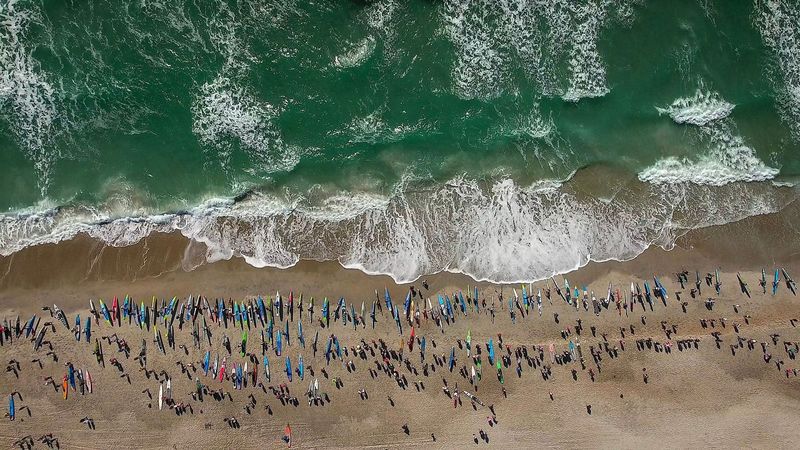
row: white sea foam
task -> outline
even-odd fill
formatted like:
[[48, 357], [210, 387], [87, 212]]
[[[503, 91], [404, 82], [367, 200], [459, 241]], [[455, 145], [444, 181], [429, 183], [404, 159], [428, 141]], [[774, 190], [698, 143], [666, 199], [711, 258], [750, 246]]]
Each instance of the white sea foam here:
[[391, 57], [395, 55], [398, 50], [395, 45], [396, 36], [395, 19], [400, 6], [395, 0], [380, 0], [371, 3], [362, 10], [358, 17], [358, 21], [366, 27], [369, 34], [357, 41], [346, 43], [344, 51], [333, 58], [332, 64], [339, 69], [348, 69], [360, 66], [372, 57], [380, 41], [384, 56]]
[[379, 194], [359, 192], [341, 192], [326, 198], [319, 205], [304, 207], [300, 206], [298, 209], [304, 216], [316, 220], [334, 222], [339, 222], [352, 219], [371, 211], [376, 210], [384, 210], [390, 202], [390, 198]]
[[[226, 199], [211, 199], [185, 212], [166, 214], [147, 214], [136, 217], [117, 217], [102, 208], [74, 206], [9, 214], [0, 217], [0, 254], [7, 255], [31, 245], [67, 240], [81, 232], [114, 246], [130, 245], [155, 232], [179, 232], [192, 241], [206, 245], [187, 248], [184, 267], [191, 269], [203, 263], [239, 257], [254, 266], [289, 267], [301, 259], [337, 260], [344, 266], [392, 276], [396, 281], [411, 281], [424, 274], [442, 271], [462, 272], [479, 279], [498, 281], [536, 280], [595, 261], [632, 258], [651, 245], [671, 246], [675, 238], [687, 229], [720, 224], [778, 210], [796, 196], [791, 189], [777, 188], [770, 184], [732, 184], [719, 187], [678, 184], [650, 185], [617, 193], [613, 202], [592, 198], [572, 188], [573, 181], [522, 186], [505, 177], [486, 182], [460, 177], [440, 185], [406, 176], [391, 196], [362, 193], [315, 191], [314, 197], [254, 193], [236, 202]], [[746, 197], [748, 202], [731, 201]]]
[[369, 26], [375, 29], [384, 29], [389, 25], [396, 15], [399, 6], [397, 1], [393, 0], [380, 0], [371, 3], [365, 10], [366, 21]]
[[735, 131], [735, 125], [728, 117], [736, 106], [725, 101], [716, 93], [698, 89], [693, 97], [677, 99], [667, 108], [656, 108], [660, 113], [669, 115], [675, 123], [693, 125], [695, 129], [698, 146], [707, 146], [707, 151], [696, 156], [679, 158], [674, 156], [662, 159], [639, 173], [640, 180], [653, 183], [691, 183], [716, 186], [737, 182], [750, 182], [770, 180], [778, 174], [779, 170], [766, 165]]
[[774, 186], [779, 187], [789, 187], [789, 188], [793, 187], [797, 185], [797, 181], [783, 180], [781, 181], [771, 180], [771, 182]]
[[773, 55], [773, 64], [770, 68], [774, 86], [777, 93], [780, 112], [784, 121], [790, 128], [795, 139], [800, 141], [800, 9], [795, 1], [773, 0], [756, 0], [754, 18], [756, 27], [759, 31], [765, 44], [771, 51]]
[[507, 69], [507, 55], [497, 38], [490, 22], [494, 10], [484, 2], [477, 2], [458, 0], [443, 1], [443, 13], [444, 31], [454, 45], [456, 52], [456, 59], [451, 72], [456, 93], [463, 98], [475, 98], [488, 99], [496, 97], [501, 93]]
[[381, 108], [365, 116], [357, 117], [348, 123], [343, 130], [337, 130], [329, 133], [333, 135], [344, 135], [348, 137], [349, 143], [353, 144], [364, 143], [374, 144], [379, 143], [388, 143], [400, 141], [406, 138], [407, 136], [418, 132], [429, 131], [430, 127], [423, 123], [389, 125], [385, 121], [383, 117], [385, 109]]
[[291, 170], [299, 160], [298, 151], [285, 143], [274, 121], [279, 114], [279, 110], [271, 104], [260, 101], [233, 80], [224, 76], [219, 76], [212, 81], [203, 85], [192, 109], [194, 119], [193, 130], [203, 144], [212, 148], [218, 153], [222, 164], [226, 166], [234, 144], [238, 144], [254, 161], [258, 170], [268, 172]]
[[49, 143], [58, 113], [56, 106], [56, 98], [53, 86], [48, 82], [47, 77], [24, 44], [26, 33], [32, 22], [38, 20], [37, 11], [28, 8], [26, 3], [19, 4], [17, 0], [9, 0], [0, 4], [0, 117], [4, 117], [10, 124], [9, 128], [20, 145], [26, 152], [28, 157], [34, 164], [39, 178], [38, 183], [43, 195], [46, 191], [50, 174], [50, 168], [56, 157], [52, 152]]
[[497, 127], [497, 133], [510, 137], [525, 137], [533, 139], [540, 139], [545, 138], [557, 131], [552, 117], [543, 117], [537, 110], [533, 110], [531, 113], [512, 116], [509, 120]]
[[397, 21], [403, 7], [404, 3], [393, 0], [378, 0], [369, 4], [363, 11], [361, 19], [370, 29], [374, 38], [381, 41], [383, 53], [384, 57], [391, 60], [395, 58], [403, 51], [397, 43], [398, 34]]
[[707, 185], [719, 186], [735, 182], [749, 182], [770, 180], [777, 175], [778, 170], [767, 166], [753, 155], [752, 149], [745, 147], [731, 147], [719, 152], [707, 155], [698, 160], [680, 159], [673, 157], [660, 160], [640, 173], [639, 178], [643, 181], [655, 183], [679, 183], [688, 182]]
[[575, 30], [572, 36], [573, 40], [573, 49], [569, 59], [569, 66], [571, 74], [569, 86], [563, 97], [567, 101], [577, 101], [583, 98], [601, 97], [609, 92], [606, 82], [606, 74], [604, 65], [597, 49], [597, 44], [601, 28], [607, 14], [607, 4], [604, 0], [590, 1], [578, 7], [579, 2], [570, 2], [575, 8]]
[[[211, 43], [217, 53], [224, 57], [224, 62], [215, 78], [201, 86], [192, 106], [193, 131], [205, 149], [227, 170], [232, 153], [237, 150], [243, 151], [251, 160], [251, 172], [263, 174], [291, 170], [300, 160], [300, 150], [284, 141], [281, 133], [275, 122], [281, 112], [281, 107], [262, 100], [248, 89], [246, 81], [252, 64], [259, 61], [239, 35], [241, 26], [237, 11], [221, 2], [219, 9], [211, 18], [208, 25]], [[296, 14], [292, 4], [287, 3], [281, 8], [270, 8], [250, 11], [257, 16], [273, 11], [277, 14], [273, 20], [284, 20], [286, 15]]]
[[375, 38], [371, 36], [367, 36], [344, 53], [335, 57], [333, 63], [336, 66], [342, 68], [350, 68], [359, 66], [365, 62], [370, 57], [374, 51], [376, 46]]
[[[444, 33], [454, 46], [457, 56], [451, 72], [456, 95], [466, 98], [490, 99], [498, 96], [507, 90], [516, 90], [510, 73], [519, 68], [538, 83], [543, 95], [558, 95], [569, 101], [577, 101], [582, 98], [604, 96], [608, 91], [605, 68], [597, 47], [600, 34], [608, 19], [609, 0], [593, 0], [578, 2], [568, 0], [519, 2], [512, 0], [482, 1], [477, 0], [449, 0], [442, 3], [441, 14]], [[624, 2], [626, 13], [619, 16], [622, 21], [633, 16], [631, 2]], [[561, 73], [561, 66], [567, 66], [567, 74]]]
[[725, 101], [716, 93], [698, 89], [693, 97], [676, 99], [669, 107], [664, 108], [656, 107], [660, 114], [668, 114], [676, 123], [703, 126], [715, 121], [728, 117], [733, 110], [735, 105]]

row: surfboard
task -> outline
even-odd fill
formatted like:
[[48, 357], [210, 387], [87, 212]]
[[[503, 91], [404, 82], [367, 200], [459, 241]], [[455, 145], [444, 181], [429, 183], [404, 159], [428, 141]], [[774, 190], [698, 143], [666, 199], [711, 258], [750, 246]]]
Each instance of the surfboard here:
[[300, 379], [303, 380], [304, 378], [304, 363], [302, 355], [299, 356], [298, 368]]
[[159, 388], [159, 394], [158, 398], [159, 406], [159, 410], [162, 410], [163, 406], [163, 384], [161, 384]]
[[112, 304], [112, 311], [111, 319], [112, 317], [111, 324], [113, 325], [115, 321], [119, 327], [119, 322], [118, 318], [119, 314], [119, 305], [117, 296], [114, 296]]
[[778, 269], [775, 269], [774, 276], [773, 284], [772, 295], [776, 295], [779, 284], [779, 279], [780, 275]]

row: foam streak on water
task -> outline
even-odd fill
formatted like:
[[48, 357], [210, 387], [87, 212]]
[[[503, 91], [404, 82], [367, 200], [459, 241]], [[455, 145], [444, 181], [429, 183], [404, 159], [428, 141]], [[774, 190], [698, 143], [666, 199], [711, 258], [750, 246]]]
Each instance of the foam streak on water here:
[[[512, 72], [518, 67], [538, 84], [544, 95], [557, 95], [568, 101], [574, 102], [587, 97], [599, 97], [608, 93], [605, 68], [597, 48], [600, 32], [607, 20], [607, 10], [612, 2], [605, 0], [592, 0], [581, 2], [568, 0], [519, 2], [511, 0], [448, 0], [443, 3], [441, 15], [446, 35], [456, 49], [456, 58], [452, 70], [454, 90], [461, 97], [488, 100], [499, 96], [505, 91], [531, 87], [516, 84], [512, 79]], [[562, 76], [561, 65], [568, 66], [566, 77]]]
[[23, 43], [25, 35], [32, 23], [38, 19], [37, 12], [14, 0], [0, 3], [0, 116], [9, 122], [12, 133], [33, 162], [39, 177], [39, 186], [44, 194], [54, 156], [49, 152], [48, 142], [57, 116], [54, 90]]
[[791, 129], [795, 139], [800, 141], [800, 11], [796, 2], [779, 0], [755, 0], [755, 24], [760, 33], [765, 44], [772, 52], [772, 70], [778, 72], [773, 74], [775, 90], [778, 94], [778, 100], [783, 119]]

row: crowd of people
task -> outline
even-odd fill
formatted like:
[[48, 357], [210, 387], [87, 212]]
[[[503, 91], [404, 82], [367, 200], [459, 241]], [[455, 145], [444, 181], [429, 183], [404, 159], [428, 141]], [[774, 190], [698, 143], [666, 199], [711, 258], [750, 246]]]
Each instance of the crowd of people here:
[[[798, 342], [784, 340], [775, 332], [767, 342], [746, 335], [743, 328], [753, 318], [730, 300], [735, 296], [754, 296], [740, 275], [738, 292], [723, 293], [719, 272], [697, 276], [688, 296], [713, 312], [724, 297], [736, 319], [706, 315], [697, 320], [705, 335], [682, 335], [678, 325], [667, 320], [658, 321], [658, 333], [645, 332], [650, 314], [660, 308], [674, 308], [686, 315], [688, 302], [681, 297], [690, 280], [686, 270], [673, 277], [679, 287], [671, 295], [659, 279], [633, 281], [625, 289], [609, 284], [599, 298], [592, 290], [550, 280], [529, 285], [471, 287], [453, 292], [431, 291], [426, 280], [420, 289], [410, 285], [397, 302], [387, 287], [368, 301], [324, 300], [294, 296], [254, 297], [239, 301], [191, 296], [182, 300], [152, 298], [149, 304], [126, 297], [107, 302], [90, 300], [88, 313], [80, 311], [72, 318], [56, 305], [42, 306], [43, 316], [35, 315], [26, 321], [6, 318], [0, 328], [0, 346], [30, 346], [30, 361], [6, 360], [6, 387], [21, 377], [39, 377], [67, 402], [71, 395], [95, 395], [105, 388], [91, 373], [121, 377], [129, 384], [143, 387], [142, 396], [148, 407], [190, 417], [214, 408], [213, 402], [240, 401], [241, 416], [225, 416], [224, 423], [233, 429], [261, 406], [271, 416], [281, 416], [271, 406], [323, 408], [341, 395], [357, 395], [362, 402], [386, 398], [383, 408], [396, 405], [390, 390], [384, 397], [362, 381], [352, 387], [347, 376], [366, 371], [373, 380], [397, 386], [398, 392], [422, 392], [441, 382], [442, 403], [454, 408], [486, 409], [488, 428], [475, 430], [473, 443], [491, 443], [490, 430], [499, 423], [494, 404], [485, 404], [478, 396], [487, 384], [499, 386], [504, 397], [509, 376], [521, 379], [531, 373], [547, 381], [563, 372], [576, 382], [582, 376], [594, 383], [602, 374], [606, 361], [621, 358], [629, 351], [663, 353], [698, 351], [709, 340], [720, 350], [724, 339], [721, 331], [731, 327], [734, 333], [728, 344], [734, 357], [739, 351], [761, 351], [765, 363], [773, 364], [784, 377], [797, 377], [797, 368], [792, 366], [800, 349]], [[559, 334], [538, 342], [506, 342], [503, 329], [551, 320]], [[61, 359], [63, 341], [90, 352], [97, 365], [90, 370]], [[21, 411], [32, 413], [17, 390], [9, 394], [8, 420], [19, 420]], [[496, 331], [479, 339], [471, 334], [471, 324], [489, 320]], [[42, 373], [54, 364], [64, 368], [61, 382]], [[59, 447], [56, 430], [38, 439], [50, 447]], [[28, 449], [36, 443], [29, 435], [15, 441], [13, 445]], [[782, 271], [784, 285], [795, 295], [796, 285], [786, 271]], [[612, 327], [602, 316], [612, 314], [628, 324]], [[89, 416], [80, 419], [90, 432], [101, 427]], [[393, 425], [406, 436], [414, 433], [407, 421]], [[641, 367], [641, 383], [652, 382], [647, 367]], [[290, 447], [293, 439], [288, 423], [282, 439]], [[192, 385], [187, 393], [173, 389], [173, 384]], [[762, 271], [762, 295], [769, 295], [765, 276]], [[75, 337], [65, 341], [52, 338], [63, 333]], [[772, 294], [778, 290], [779, 274], [776, 270]], [[455, 336], [455, 331], [467, 328], [466, 336]], [[587, 403], [586, 414], [597, 412]], [[553, 316], [543, 314], [550, 307]]]

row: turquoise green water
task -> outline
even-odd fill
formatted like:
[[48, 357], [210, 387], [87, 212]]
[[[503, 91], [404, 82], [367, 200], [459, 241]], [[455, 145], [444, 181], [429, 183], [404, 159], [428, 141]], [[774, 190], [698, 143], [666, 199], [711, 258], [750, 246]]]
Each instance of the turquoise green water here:
[[[257, 265], [289, 265], [301, 258], [329, 259], [406, 279], [434, 270], [463, 270], [481, 278], [524, 279], [570, 268], [589, 259], [626, 258], [655, 242], [666, 246], [675, 234], [673, 214], [645, 218], [642, 209], [655, 202], [672, 211], [682, 204], [719, 204], [732, 196], [753, 195], [759, 207], [732, 207], [728, 217], [716, 210], [684, 227], [700, 226], [778, 209], [788, 194], [764, 181], [794, 179], [800, 171], [800, 16], [794, 3], [786, 1], [388, 1], [276, 1], [263, 3], [224, 1], [49, 2], [0, 0], [0, 209], [7, 210], [0, 235], [4, 255], [36, 242], [57, 241], [82, 230], [122, 246], [158, 229], [176, 229], [213, 247], [208, 260], [241, 255]], [[633, 180], [619, 197], [585, 191], [572, 181], [542, 193], [537, 182], [566, 179], [578, 169], [597, 166], [615, 168], [602, 177]], [[544, 207], [588, 217], [587, 222], [554, 226]], [[456, 226], [467, 215], [501, 218], [504, 210], [510, 215], [486, 230], [476, 220]], [[633, 226], [598, 226], [611, 215], [629, 217]], [[614, 251], [603, 235], [635, 242]], [[229, 198], [251, 191], [234, 205], [207, 202], [212, 198]], [[494, 248], [473, 245], [486, 240], [501, 242]], [[444, 253], [444, 242], [457, 242], [456, 249]]]

